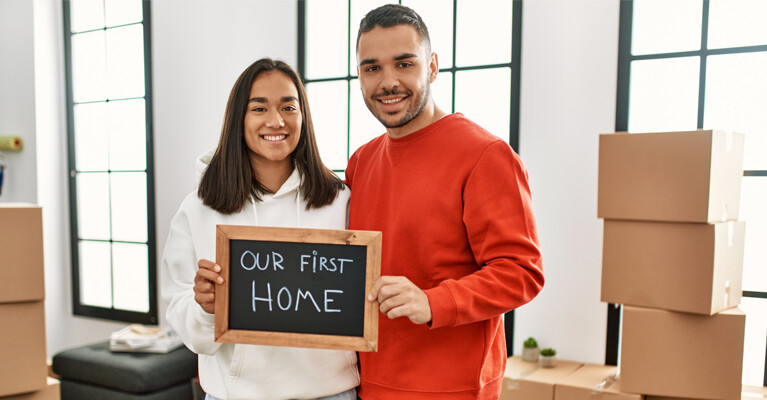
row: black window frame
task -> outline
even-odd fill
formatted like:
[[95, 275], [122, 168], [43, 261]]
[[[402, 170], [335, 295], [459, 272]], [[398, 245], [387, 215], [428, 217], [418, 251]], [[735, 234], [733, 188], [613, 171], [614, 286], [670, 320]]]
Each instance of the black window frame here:
[[[699, 95], [698, 102], [697, 129], [703, 129], [705, 105], [706, 73], [707, 56], [726, 54], [736, 54], [767, 51], [767, 45], [746, 46], [716, 49], [708, 49], [709, 5], [709, 0], [702, 0], [701, 46], [699, 50], [640, 55], [631, 55], [633, 19], [633, 0], [625, 0], [620, 2], [618, 70], [615, 131], [628, 131], [631, 62], [638, 60], [663, 59], [694, 56], [700, 57]], [[605, 364], [610, 365], [618, 365], [618, 351], [620, 342], [621, 306], [616, 304], [607, 304], [607, 330]], [[743, 297], [765, 299], [767, 302], [767, 292], [755, 291], [743, 291]], [[767, 177], [767, 170], [745, 170], [743, 175], [749, 177]], [[766, 350], [763, 386], [767, 386], [767, 352]]]
[[[144, 56], [144, 92], [146, 128], [146, 167], [145, 171], [147, 188], [147, 253], [149, 310], [145, 312], [123, 310], [112, 307], [108, 308], [82, 304], [80, 297], [80, 256], [79, 252], [77, 180], [76, 152], [74, 118], [74, 108], [75, 104], [73, 96], [72, 41], [70, 6], [70, 0], [62, 0], [63, 14], [66, 102], [68, 171], [69, 207], [72, 295], [73, 315], [117, 321], [154, 325], [158, 324], [157, 270], [155, 219], [155, 205], [152, 102], [151, 35], [151, 7], [150, 0], [141, 0], [143, 16], [142, 24]], [[110, 239], [101, 242], [116, 243], [134, 243]], [[112, 29], [117, 27], [95, 29]], [[111, 280], [114, 284], [114, 275]], [[113, 173], [109, 170], [104, 172]]]
[[[483, 69], [491, 69], [509, 67], [511, 75], [509, 144], [519, 155], [519, 124], [521, 68], [522, 14], [523, 0], [512, 0], [511, 43], [511, 63], [476, 65], [461, 67], [456, 67], [456, 39], [458, 0], [453, 0], [453, 12], [452, 65], [448, 68], [440, 68], [439, 72], [450, 72], [452, 80], [452, 101], [450, 107], [450, 112], [455, 113], [456, 72]], [[305, 40], [306, 0], [297, 0], [297, 25], [298, 29], [297, 64], [298, 72], [304, 84], [315, 82], [337, 81], [346, 80], [348, 84], [352, 79], [359, 79], [348, 71], [347, 75], [333, 78], [307, 79], [305, 75], [306, 60], [305, 55], [306, 45]], [[507, 356], [513, 355], [514, 318], [514, 310], [505, 314], [504, 321], [506, 338]], [[349, 119], [351, 114], [351, 100], [347, 104], [347, 139], [351, 136]], [[356, 32], [357, 27], [352, 25], [358, 21], [351, 21], [350, 12], [347, 20], [349, 32]], [[350, 33], [347, 45], [347, 54], [350, 56], [354, 38]], [[347, 160], [349, 156], [349, 140], [347, 140]], [[348, 9], [351, 9], [352, 0], [348, 0]], [[351, 93], [347, 93], [347, 98], [351, 99]], [[398, 0], [397, 4], [402, 4], [402, 0]], [[333, 170], [338, 173], [344, 170]], [[347, 66], [351, 61], [347, 59]]]

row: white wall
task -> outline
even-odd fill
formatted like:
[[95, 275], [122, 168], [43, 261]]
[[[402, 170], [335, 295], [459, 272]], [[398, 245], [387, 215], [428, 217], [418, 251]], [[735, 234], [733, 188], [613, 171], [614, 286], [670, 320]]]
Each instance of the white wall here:
[[33, 9], [32, 2], [25, 0], [2, 0], [0, 4], [0, 136], [18, 136], [24, 141], [24, 147], [20, 152], [0, 151], [4, 156], [7, 166], [5, 170], [3, 187], [0, 202], [24, 202], [35, 203], [37, 199], [36, 180], [35, 95], [33, 37]]
[[[253, 62], [262, 57], [278, 58], [294, 66], [297, 59], [297, 10], [295, 1], [264, 0], [191, 1], [157, 0], [152, 3], [153, 91], [157, 246], [158, 250], [158, 268], [171, 221], [184, 197], [197, 186], [194, 164], [197, 157], [217, 144], [226, 103], [231, 89], [240, 73]], [[160, 311], [162, 324], [165, 308], [161, 306]]]
[[606, 304], [600, 302], [602, 223], [596, 216], [597, 186], [598, 134], [614, 131], [617, 69], [619, 2], [602, 0], [532, 1], [524, 2], [523, 14], [521, 85], [520, 154], [529, 169], [533, 199], [543, 251], [544, 271], [546, 282], [543, 292], [533, 301], [516, 312], [515, 353], [520, 354], [522, 342], [528, 336], [535, 336], [541, 346], [558, 348], [558, 357], [594, 363], [604, 363], [606, 330]]

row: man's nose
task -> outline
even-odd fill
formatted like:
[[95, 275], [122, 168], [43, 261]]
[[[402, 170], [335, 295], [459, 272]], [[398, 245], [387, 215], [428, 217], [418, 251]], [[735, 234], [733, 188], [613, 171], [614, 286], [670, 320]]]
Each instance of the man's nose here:
[[384, 68], [382, 72], [383, 74], [383, 78], [381, 82], [381, 87], [387, 90], [391, 90], [398, 87], [400, 84], [399, 77], [396, 70], [389, 68]]

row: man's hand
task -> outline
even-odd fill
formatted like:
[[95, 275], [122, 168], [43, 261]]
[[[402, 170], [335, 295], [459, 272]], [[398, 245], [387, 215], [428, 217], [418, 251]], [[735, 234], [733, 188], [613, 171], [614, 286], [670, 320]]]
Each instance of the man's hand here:
[[381, 276], [376, 282], [368, 295], [368, 301], [378, 300], [379, 304], [379, 308], [381, 312], [391, 319], [406, 316], [415, 324], [423, 324], [431, 321], [432, 315], [428, 299], [425, 293], [408, 279], [402, 276]]
[[195, 276], [193, 289], [195, 294], [194, 298], [197, 303], [202, 307], [204, 311], [210, 314], [214, 314], [215, 310], [215, 284], [221, 284], [224, 280], [219, 274], [221, 268], [215, 262], [201, 258], [198, 263], [199, 268]]

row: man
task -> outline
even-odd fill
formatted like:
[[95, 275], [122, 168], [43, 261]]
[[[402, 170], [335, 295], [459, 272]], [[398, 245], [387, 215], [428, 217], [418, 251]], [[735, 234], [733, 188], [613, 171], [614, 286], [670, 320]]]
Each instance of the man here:
[[372, 113], [386, 128], [386, 133], [361, 147], [350, 159], [345, 175], [351, 188], [350, 229], [383, 231], [382, 276], [373, 286], [367, 300], [378, 301], [383, 315], [379, 322], [379, 352], [360, 354], [361, 382], [359, 395], [363, 400], [390, 399], [498, 399], [506, 361], [505, 337], [501, 315], [530, 301], [543, 287], [541, 258], [525, 167], [509, 145], [459, 114], [448, 115], [434, 104], [429, 86], [438, 76], [438, 55], [431, 53], [428, 29], [415, 11], [400, 5], [386, 5], [369, 12], [361, 22], [357, 43], [358, 73], [364, 101]]

